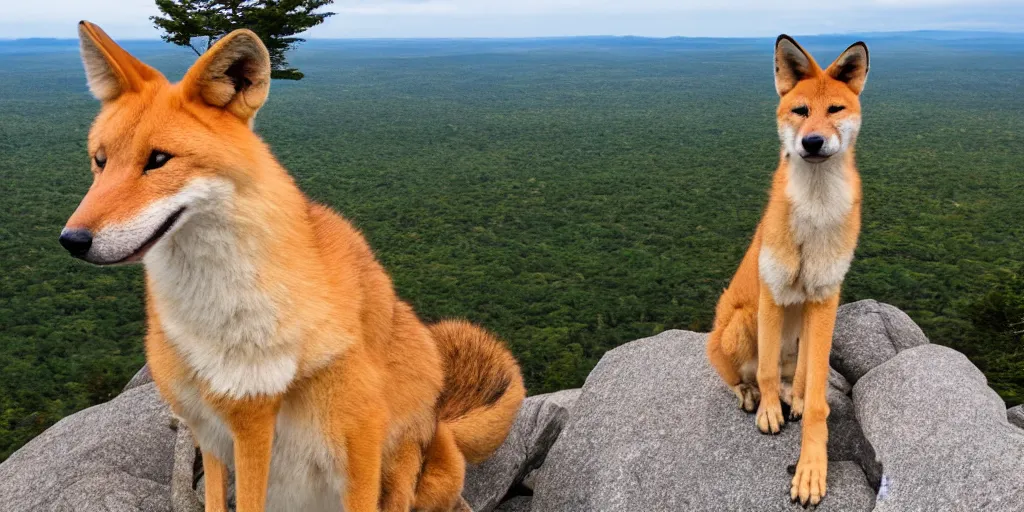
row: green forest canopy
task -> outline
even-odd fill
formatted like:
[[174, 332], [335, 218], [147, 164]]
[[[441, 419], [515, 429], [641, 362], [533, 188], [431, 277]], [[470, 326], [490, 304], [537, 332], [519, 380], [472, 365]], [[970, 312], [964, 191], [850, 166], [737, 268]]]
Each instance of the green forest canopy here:
[[[777, 157], [769, 40], [661, 40], [589, 38], [533, 41], [310, 41], [290, 58], [307, 74], [302, 82], [276, 82], [256, 127], [309, 195], [337, 209], [360, 226], [393, 276], [400, 293], [429, 321], [451, 316], [469, 317], [502, 335], [519, 358], [532, 394], [579, 385], [605, 350], [671, 328], [708, 330], [715, 302], [749, 243]], [[960, 349], [979, 365], [1008, 404], [1024, 402], [1024, 318], [1022, 157], [1024, 153], [1024, 47], [1018, 39], [951, 41], [919, 35], [867, 38], [873, 54], [858, 158], [864, 181], [864, 230], [842, 299], [875, 298], [906, 310], [934, 341]], [[0, 460], [64, 415], [113, 397], [141, 364], [143, 324], [141, 268], [95, 268], [69, 258], [56, 242], [60, 229], [89, 185], [86, 133], [99, 105], [88, 95], [74, 41], [0, 42], [0, 443]], [[176, 80], [194, 57], [191, 52], [156, 42], [135, 42], [127, 47]], [[855, 38], [800, 38], [822, 60], [830, 59]]]

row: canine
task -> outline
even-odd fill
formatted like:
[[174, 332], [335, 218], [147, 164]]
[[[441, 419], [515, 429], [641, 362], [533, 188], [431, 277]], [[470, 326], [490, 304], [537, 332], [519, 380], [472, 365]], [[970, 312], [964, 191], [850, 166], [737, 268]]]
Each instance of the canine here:
[[483, 329], [461, 320], [425, 325], [396, 294], [391, 281], [359, 231], [335, 212], [308, 199], [252, 129], [254, 118], [269, 94], [271, 59], [265, 46], [253, 32], [239, 29], [218, 40], [175, 85], [121, 48], [97, 26], [83, 21], [79, 26], [81, 50], [89, 87], [102, 106], [87, 138], [94, 182], [60, 234], [60, 243], [75, 257], [101, 266], [141, 261], [145, 270], [147, 329], [144, 351], [159, 392], [196, 437], [206, 474], [205, 510], [225, 512], [228, 476], [234, 473], [238, 512], [287, 511], [448, 511], [459, 504], [466, 463], [484, 461], [504, 441], [526, 392], [516, 361], [501, 342]]
[[763, 433], [777, 434], [785, 423], [781, 402], [790, 404], [790, 420], [804, 418], [800, 454], [791, 486], [791, 499], [816, 505], [826, 493], [828, 405], [826, 399], [830, 349], [842, 282], [851, 264], [860, 229], [861, 184], [854, 157], [854, 146], [861, 123], [860, 97], [869, 71], [869, 51], [863, 42], [854, 43], [824, 70], [793, 38], [782, 34], [776, 41], [774, 56], [776, 89], [780, 99], [777, 112], [778, 133], [781, 141], [780, 161], [773, 178], [768, 203], [749, 248], [717, 306], [713, 329], [708, 339], [707, 354], [713, 367], [735, 394], [742, 409], [756, 413], [756, 427]]

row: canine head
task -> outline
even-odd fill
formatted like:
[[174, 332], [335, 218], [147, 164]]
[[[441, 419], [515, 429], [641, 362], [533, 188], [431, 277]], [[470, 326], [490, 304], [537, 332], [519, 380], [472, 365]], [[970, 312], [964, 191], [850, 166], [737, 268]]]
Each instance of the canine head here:
[[254, 33], [241, 29], [225, 36], [196, 61], [179, 84], [170, 84], [161, 73], [131, 56], [98, 27], [85, 21], [79, 24], [80, 46], [89, 88], [102, 105], [89, 134], [88, 147], [93, 176], [92, 185], [60, 235], [60, 243], [73, 255], [95, 264], [111, 264], [139, 261], [149, 249], [201, 212], [214, 210], [230, 201], [235, 190], [245, 186], [256, 148], [266, 148], [251, 129], [252, 120], [268, 95], [270, 80], [270, 57], [264, 45]]
[[861, 124], [859, 96], [865, 84], [869, 68], [868, 49], [862, 41], [848, 47], [828, 68], [822, 70], [809, 53], [787, 35], [779, 35], [775, 48], [775, 85], [781, 99], [777, 113], [778, 128], [784, 154], [811, 163], [821, 163], [852, 148]]

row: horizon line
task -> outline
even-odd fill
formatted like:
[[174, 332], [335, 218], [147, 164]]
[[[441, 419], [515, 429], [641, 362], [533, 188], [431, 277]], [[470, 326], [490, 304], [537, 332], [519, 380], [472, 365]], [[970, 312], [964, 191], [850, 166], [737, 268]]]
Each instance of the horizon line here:
[[[520, 40], [584, 39], [593, 38], [628, 38], [658, 40], [681, 39], [717, 39], [734, 40], [773, 39], [777, 36], [688, 36], [684, 35], [662, 36], [649, 36], [625, 34], [592, 34], [590, 35], [565, 35], [489, 37], [440, 36], [404, 37], [315, 37], [301, 38], [307, 41], [420, 41], [424, 40], [445, 41], [471, 41], [492, 40], [497, 41]], [[918, 30], [869, 31], [836, 32], [803, 34], [794, 34], [794, 37], [817, 37], [863, 35], [878, 35], [915, 34], [933, 33], [952, 34], [1018, 35], [1024, 35], [1024, 30], [997, 30], [975, 29], [964, 30], [948, 29], [920, 29]], [[0, 38], [1, 42], [30, 41], [34, 40], [53, 41], [79, 41], [75, 37], [47, 37], [36, 37]], [[128, 41], [165, 42], [159, 37], [151, 38], [123, 38], [118, 41]]]

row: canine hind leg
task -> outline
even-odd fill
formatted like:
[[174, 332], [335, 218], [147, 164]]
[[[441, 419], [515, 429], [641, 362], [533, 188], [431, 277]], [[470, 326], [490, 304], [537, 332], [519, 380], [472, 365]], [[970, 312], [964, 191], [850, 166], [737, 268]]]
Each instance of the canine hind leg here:
[[756, 382], [757, 354], [756, 336], [755, 332], [756, 320], [740, 309], [735, 311], [720, 327], [713, 330], [709, 337], [707, 348], [707, 355], [712, 365], [737, 397], [739, 407], [748, 412], [755, 412], [760, 400], [760, 392]]
[[388, 458], [382, 469], [382, 489], [379, 506], [383, 512], [408, 512], [412, 507], [415, 496], [418, 475], [423, 464], [421, 443], [411, 436], [399, 445], [392, 456]]
[[459, 510], [461, 493], [465, 475], [465, 458], [459, 450], [452, 432], [444, 422], [438, 424], [437, 433], [426, 450], [423, 468], [417, 485], [413, 510], [417, 512], [448, 512]]

